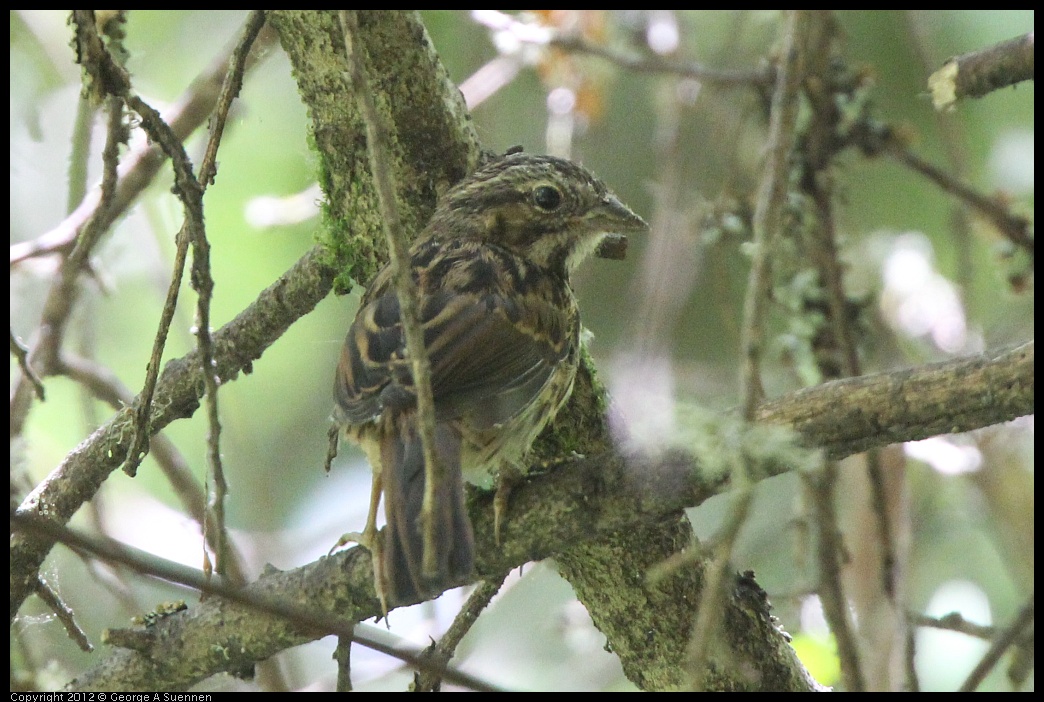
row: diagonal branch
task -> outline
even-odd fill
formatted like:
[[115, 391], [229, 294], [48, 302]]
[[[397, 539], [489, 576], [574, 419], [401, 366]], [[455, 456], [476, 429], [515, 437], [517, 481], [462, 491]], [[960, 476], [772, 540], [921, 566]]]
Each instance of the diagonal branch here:
[[[316, 246], [270, 287], [261, 293], [254, 303], [214, 334], [214, 372], [224, 383], [251, 369], [251, 364], [295, 322], [327, 295], [333, 284], [334, 270], [322, 261], [323, 251]], [[65, 457], [61, 464], [27, 496], [19, 508], [19, 513], [41, 514], [63, 524], [86, 502], [91, 499], [104, 481], [122, 463], [130, 437], [135, 405], [124, 408]], [[149, 427], [155, 433], [177, 419], [189, 417], [198, 409], [203, 387], [202, 369], [197, 350], [181, 358], [168, 362], [158, 382]], [[11, 582], [10, 614], [12, 619], [31, 589], [37, 570], [53, 544], [50, 540], [18, 534], [12, 537], [9, 551]]]

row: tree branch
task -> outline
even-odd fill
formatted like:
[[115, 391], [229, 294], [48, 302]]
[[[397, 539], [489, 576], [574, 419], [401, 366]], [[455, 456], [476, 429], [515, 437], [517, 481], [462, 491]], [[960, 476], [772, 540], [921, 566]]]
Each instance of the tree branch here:
[[889, 444], [922, 439], [937, 435], [974, 430], [1033, 413], [1034, 368], [1034, 341], [1024, 344], [907, 370], [848, 378], [801, 390], [764, 403], [756, 413], [756, 420], [790, 426], [801, 434], [806, 444], [823, 448], [829, 457], [837, 459]]
[[982, 49], [964, 54], [950, 59], [927, 80], [934, 104], [937, 110], [952, 109], [957, 100], [967, 97], [981, 97], [996, 90], [1034, 78], [1034, 32]]
[[[742, 430], [738, 441], [727, 431], [717, 446], [703, 448], [698, 456], [681, 448], [656, 457], [625, 456], [614, 450], [567, 462], [517, 487], [512, 496], [512, 516], [503, 529], [501, 545], [494, 544], [492, 495], [474, 489], [468, 505], [475, 528], [478, 577], [493, 577], [528, 562], [556, 556], [567, 577], [577, 567], [588, 570], [586, 577], [569, 580], [594, 589], [589, 573], [609, 573], [600, 594], [580, 593], [603, 615], [636, 618], [633, 606], [621, 612], [605, 601], [615, 589], [646, 591], [646, 612], [654, 615], [655, 625], [642, 632], [660, 651], [634, 682], [655, 688], [682, 663], [683, 647], [670, 648], [670, 641], [685, 641], [702, 580], [699, 566], [681, 570], [659, 585], [647, 584], [644, 568], [632, 569], [636, 557], [649, 566], [690, 543], [691, 528], [678, 512], [733, 488], [730, 469], [739, 454], [752, 465], [752, 474], [762, 479], [802, 468], [805, 450], [778, 438], [779, 427], [753, 426]], [[796, 430], [803, 445], [822, 447], [833, 459], [893, 442], [925, 438], [924, 428], [945, 408], [955, 430], [968, 431], [1033, 412], [1033, 342], [1021, 346], [920, 368], [835, 381], [784, 396], [759, 407], [758, 416]], [[323, 636], [271, 617], [231, 616], [229, 604], [216, 597], [157, 623], [155, 660], [179, 661], [160, 672], [140, 655], [119, 651], [76, 680], [77, 690], [110, 689], [115, 680], [136, 689], [180, 689], [213, 675]], [[314, 612], [359, 621], [381, 614], [373, 589], [370, 554], [356, 547], [290, 571], [267, 573], [247, 588], [254, 593], [276, 593], [292, 602], [308, 601]], [[793, 653], [752, 591], [754, 585], [740, 577], [726, 605], [726, 623], [736, 649], [742, 640], [756, 675], [766, 675], [756, 687], [796, 689], [813, 687], [794, 658], [789, 666], [780, 663]], [[602, 570], [587, 563], [601, 541], [626, 533], [632, 544]], [[211, 655], [215, 617], [223, 617], [222, 636], [240, 643], [234, 663]], [[663, 531], [673, 535], [674, 546], [661, 553], [648, 547], [661, 541]], [[982, 397], [993, 395], [999, 408], [984, 412]], [[677, 593], [688, 594], [687, 611], [677, 611]], [[904, 433], [880, 430], [892, 424], [902, 425]], [[622, 637], [614, 646], [629, 646], [635, 637]], [[739, 420], [718, 420], [726, 427]], [[820, 411], [797, 411], [808, 405]], [[764, 648], [751, 651], [752, 642]]]

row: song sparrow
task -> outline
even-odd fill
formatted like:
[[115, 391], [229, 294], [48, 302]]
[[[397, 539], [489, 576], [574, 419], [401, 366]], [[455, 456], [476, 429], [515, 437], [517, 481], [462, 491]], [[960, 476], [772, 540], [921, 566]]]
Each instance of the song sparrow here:
[[[383, 604], [403, 604], [429, 597], [468, 578], [473, 569], [473, 534], [464, 504], [462, 478], [487, 486], [507, 465], [516, 470], [530, 445], [570, 395], [578, 363], [581, 326], [577, 304], [569, 280], [570, 271], [608, 235], [644, 230], [648, 226], [586, 169], [561, 158], [509, 152], [461, 181], [441, 198], [431, 220], [410, 250], [410, 267], [419, 292], [419, 310], [430, 367], [435, 409], [435, 454], [444, 471], [434, 514], [436, 572], [424, 573], [421, 513], [425, 479], [424, 462], [416, 424], [416, 396], [401, 325], [399, 303], [389, 267], [381, 270], [364, 296], [343, 347], [335, 381], [336, 418], [367, 454], [375, 473], [370, 514], [360, 541], [374, 552], [375, 585]], [[376, 508], [383, 487], [387, 526], [383, 547], [375, 529]]]

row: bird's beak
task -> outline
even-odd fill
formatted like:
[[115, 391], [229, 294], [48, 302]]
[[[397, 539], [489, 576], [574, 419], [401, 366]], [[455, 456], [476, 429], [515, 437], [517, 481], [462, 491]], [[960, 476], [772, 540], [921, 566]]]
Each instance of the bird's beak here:
[[627, 232], [638, 233], [648, 231], [648, 224], [613, 195], [607, 194], [600, 209], [607, 234], [601, 241], [595, 251], [595, 255], [601, 258], [613, 260], [622, 260], [626, 258], [628, 243]]

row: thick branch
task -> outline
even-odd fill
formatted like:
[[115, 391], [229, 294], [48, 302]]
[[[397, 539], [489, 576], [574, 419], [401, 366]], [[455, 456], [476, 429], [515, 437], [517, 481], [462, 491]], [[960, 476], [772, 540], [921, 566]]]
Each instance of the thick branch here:
[[757, 420], [790, 426], [801, 434], [806, 444], [823, 448], [831, 458], [837, 459], [873, 448], [899, 442], [918, 440], [941, 434], [969, 431], [1033, 413], [1034, 375], [1034, 345], [1032, 341], [1021, 345], [908, 370], [848, 378], [805, 389], [765, 403], [756, 412]]
[[[383, 157], [397, 184], [402, 229], [414, 236], [431, 215], [439, 192], [455, 183], [476, 167], [480, 156], [478, 141], [459, 91], [447, 75], [416, 12], [401, 11], [359, 11], [360, 51], [368, 56], [375, 103], [395, 147]], [[338, 281], [338, 289], [347, 289], [351, 282], [366, 284], [388, 259], [382, 231], [383, 224], [368, 160], [365, 130], [349, 81], [343, 34], [336, 11], [271, 11], [267, 17], [280, 33], [280, 39], [294, 67], [295, 77], [303, 101], [308, 108], [320, 163], [320, 182], [327, 199], [329, 234], [325, 243], [343, 276]]]

